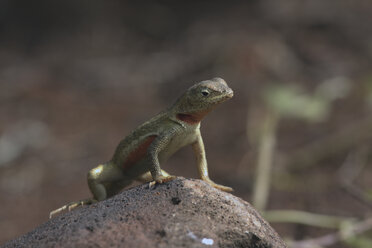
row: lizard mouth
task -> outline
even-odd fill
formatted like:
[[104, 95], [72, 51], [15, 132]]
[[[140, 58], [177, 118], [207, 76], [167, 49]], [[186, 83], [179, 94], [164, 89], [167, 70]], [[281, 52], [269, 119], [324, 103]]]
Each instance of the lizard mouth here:
[[231, 89], [227, 89], [225, 93], [215, 97], [212, 101], [216, 103], [220, 103], [229, 99], [233, 97], [234, 94], [232, 90]]
[[227, 96], [228, 98], [232, 98], [234, 94], [232, 90], [228, 92]]

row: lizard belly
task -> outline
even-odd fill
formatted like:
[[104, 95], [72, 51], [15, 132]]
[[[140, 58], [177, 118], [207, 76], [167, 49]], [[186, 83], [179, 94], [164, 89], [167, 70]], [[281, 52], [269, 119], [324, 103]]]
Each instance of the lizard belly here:
[[187, 132], [185, 133], [176, 135], [176, 136], [171, 139], [169, 143], [164, 150], [159, 153], [159, 163], [163, 163], [171, 156], [177, 151], [181, 148], [187, 145], [191, 144], [195, 142], [197, 135], [193, 132]]

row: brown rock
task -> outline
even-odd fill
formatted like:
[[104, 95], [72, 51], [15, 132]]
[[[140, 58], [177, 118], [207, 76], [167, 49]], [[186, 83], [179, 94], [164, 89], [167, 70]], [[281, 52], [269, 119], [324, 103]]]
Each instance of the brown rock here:
[[173, 181], [149, 189], [147, 184], [127, 190], [110, 199], [57, 216], [25, 235], [7, 243], [3, 247], [230, 247], [256, 247], [287, 247], [278, 235], [250, 204], [232, 195], [213, 188], [201, 180], [188, 180], [181, 177]]

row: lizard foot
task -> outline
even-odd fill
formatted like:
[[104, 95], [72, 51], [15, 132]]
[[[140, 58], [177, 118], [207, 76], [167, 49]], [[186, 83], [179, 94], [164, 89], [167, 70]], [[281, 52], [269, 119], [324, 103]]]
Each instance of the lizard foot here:
[[151, 188], [156, 184], [160, 184], [168, 182], [173, 180], [176, 179], [176, 176], [173, 176], [169, 175], [167, 176], [160, 176], [153, 181], [149, 183], [149, 188]]
[[203, 179], [202, 177], [202, 180], [206, 182], [213, 187], [220, 190], [227, 192], [231, 192], [234, 190], [230, 187], [225, 186], [218, 184], [214, 183], [211, 179], [207, 178], [209, 179]]
[[75, 208], [79, 206], [88, 205], [92, 204], [93, 203], [98, 202], [94, 199], [84, 199], [86, 200], [82, 200], [74, 202], [69, 203], [57, 209], [50, 212], [49, 216], [50, 220], [54, 215], [58, 214], [67, 209], [69, 211], [70, 211]]

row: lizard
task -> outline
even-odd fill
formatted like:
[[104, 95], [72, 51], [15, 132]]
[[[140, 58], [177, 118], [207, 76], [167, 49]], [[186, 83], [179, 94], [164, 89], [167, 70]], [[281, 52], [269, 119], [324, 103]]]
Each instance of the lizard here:
[[202, 119], [219, 104], [233, 97], [233, 91], [222, 78], [213, 78], [213, 79], [202, 81], [191, 86], [184, 94], [179, 97], [173, 105], [141, 125], [135, 129], [119, 143], [112, 157], [108, 162], [100, 164], [88, 172], [87, 180], [89, 188], [94, 197], [91, 198], [69, 203], [51, 212], [49, 217], [68, 209], [69, 211], [76, 207], [84, 205], [89, 205], [96, 202], [101, 201], [113, 196], [136, 180], [145, 183], [150, 182], [149, 187], [175, 179], [176, 178], [160, 168], [160, 164], [164, 163], [171, 155], [181, 148], [187, 145], [191, 145], [195, 155], [200, 178], [212, 186], [218, 189], [229, 192], [233, 191], [232, 188], [214, 183], [209, 177], [205, 150], [203, 141], [200, 130], [200, 124]]

